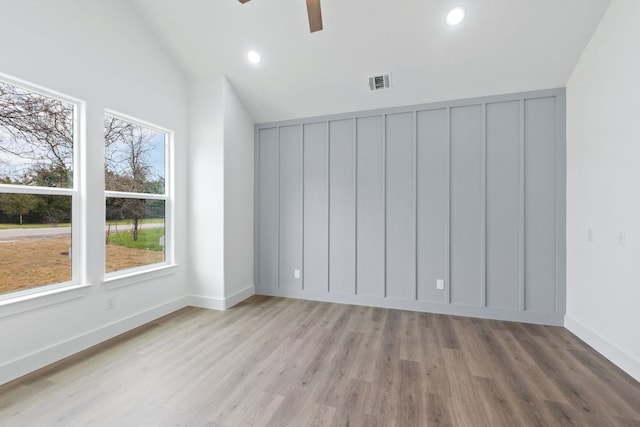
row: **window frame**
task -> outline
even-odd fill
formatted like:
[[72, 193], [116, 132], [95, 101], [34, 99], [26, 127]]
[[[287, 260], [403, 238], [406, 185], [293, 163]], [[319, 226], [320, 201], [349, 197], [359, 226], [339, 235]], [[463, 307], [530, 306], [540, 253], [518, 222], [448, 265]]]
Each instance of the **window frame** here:
[[[106, 271], [107, 256], [105, 247], [103, 262], [103, 282], [108, 289], [115, 288], [166, 275], [171, 274], [171, 267], [175, 266], [174, 249], [175, 245], [174, 232], [174, 181], [173, 177], [174, 173], [173, 163], [174, 132], [164, 127], [109, 109], [104, 109], [103, 120], [108, 116], [140, 126], [165, 135], [164, 152], [164, 194], [127, 192], [107, 190], [105, 179], [103, 178], [104, 193], [103, 202], [103, 216], [102, 223], [106, 225], [106, 199], [111, 198], [124, 198], [148, 200], [161, 200], [165, 202], [164, 223], [165, 234], [164, 255], [164, 262], [148, 264], [136, 267], [109, 272]], [[106, 164], [106, 147], [103, 140], [103, 165]], [[146, 275], [142, 280], [138, 277], [142, 275]]]
[[34, 186], [10, 184], [0, 184], [0, 193], [64, 196], [71, 196], [71, 246], [70, 250], [71, 266], [71, 280], [57, 283], [37, 285], [32, 288], [0, 294], [0, 307], [17, 302], [23, 302], [42, 296], [54, 295], [69, 290], [73, 290], [86, 287], [86, 268], [82, 259], [82, 255], [85, 251], [85, 240], [82, 234], [86, 224], [85, 212], [82, 205], [82, 197], [84, 170], [84, 165], [80, 158], [84, 151], [83, 146], [86, 140], [85, 128], [86, 108], [86, 103], [78, 99], [8, 75], [0, 72], [0, 79], [3, 83], [56, 100], [73, 105], [73, 146], [72, 153], [73, 157], [72, 186], [68, 188]]

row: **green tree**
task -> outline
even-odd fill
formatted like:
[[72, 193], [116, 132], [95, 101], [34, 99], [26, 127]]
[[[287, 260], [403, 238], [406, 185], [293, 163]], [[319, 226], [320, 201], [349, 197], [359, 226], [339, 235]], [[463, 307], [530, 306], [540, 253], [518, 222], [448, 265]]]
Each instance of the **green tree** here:
[[[153, 138], [156, 133], [150, 129], [113, 117], [106, 116], [104, 121], [105, 131], [105, 186], [107, 190], [135, 193], [144, 193], [164, 191], [164, 180], [153, 180], [153, 170], [150, 159], [150, 154], [153, 149]], [[134, 241], [138, 240], [141, 219], [145, 216], [147, 200], [130, 198], [124, 198], [107, 202], [107, 214], [114, 218], [130, 218], [132, 222], [132, 236]]]
[[0, 151], [6, 159], [2, 161], [9, 167], [8, 173], [14, 181], [21, 175], [30, 171], [37, 174], [40, 169], [54, 171], [57, 175], [52, 186], [61, 187], [68, 187], [70, 183], [69, 179], [73, 161], [73, 125], [74, 109], [73, 105], [53, 98], [23, 89], [8, 83], [0, 82]]
[[0, 193], [0, 210], [9, 215], [15, 215], [19, 217], [19, 224], [23, 225], [23, 216], [35, 209], [42, 203], [41, 197], [36, 195], [26, 194]]

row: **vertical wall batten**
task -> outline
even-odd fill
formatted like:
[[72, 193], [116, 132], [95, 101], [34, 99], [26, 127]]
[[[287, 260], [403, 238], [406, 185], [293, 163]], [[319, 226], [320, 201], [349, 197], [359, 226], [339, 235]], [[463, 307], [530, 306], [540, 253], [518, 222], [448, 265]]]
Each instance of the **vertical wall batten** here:
[[301, 204], [301, 240], [302, 238], [301, 247], [302, 252], [301, 255], [301, 273], [300, 277], [301, 283], [301, 289], [305, 290], [305, 275], [306, 277], [305, 261], [305, 191], [305, 128], [307, 124], [300, 125], [300, 165], [302, 165], [301, 180], [300, 190]]
[[413, 122], [411, 129], [413, 133], [411, 140], [413, 143], [413, 204], [414, 208], [413, 215], [414, 215], [413, 222], [414, 237], [413, 244], [413, 299], [417, 301], [418, 299], [418, 219], [418, 112], [414, 110], [411, 115], [411, 118]]
[[330, 293], [331, 261], [331, 220], [331, 165], [330, 134], [330, 123], [327, 119], [325, 123], [325, 142], [327, 151], [326, 156], [327, 161], [326, 163], [327, 169], [326, 167], [327, 205], [327, 282], [326, 291]]
[[387, 274], [388, 269], [387, 266], [387, 253], [386, 249], [387, 245], [387, 159], [387, 134], [386, 127], [387, 115], [383, 113], [381, 123], [382, 121], [382, 170], [383, 194], [382, 198], [383, 202], [383, 220], [384, 226], [383, 237], [384, 241], [383, 248], [384, 257], [383, 264], [384, 277], [383, 286], [383, 296], [387, 298], [387, 283], [388, 279]]
[[280, 125], [276, 129], [276, 153], [277, 151], [276, 160], [276, 210], [277, 214], [276, 229], [277, 240], [276, 249], [277, 250], [276, 255], [277, 260], [276, 275], [277, 279], [276, 280], [277, 287], [280, 288], [281, 281], [280, 266], [280, 220], [279, 222], [280, 214]]
[[447, 107], [446, 111], [447, 135], [446, 134], [447, 148], [446, 174], [447, 182], [447, 209], [446, 242], [446, 274], [445, 285], [447, 296], [447, 303], [452, 304], [451, 295], [451, 228], [451, 179], [451, 107]]
[[[255, 125], [254, 270], [256, 293], [521, 321], [561, 324], [566, 304], [565, 289], [565, 161], [564, 90], [560, 89], [448, 102]], [[444, 279], [444, 290], [437, 290], [437, 281]], [[294, 278], [294, 269], [301, 269], [300, 279]]]
[[524, 99], [520, 99], [520, 137], [519, 142], [520, 178], [519, 182], [520, 186], [519, 197], [519, 271], [519, 310], [524, 311], [525, 309], [525, 222], [525, 171], [525, 118]]
[[487, 174], [486, 170], [487, 166], [487, 124], [486, 103], [482, 103], [482, 108], [481, 153], [481, 176], [480, 203], [481, 207], [480, 216], [480, 262], [481, 300], [480, 305], [486, 308], [487, 302], [487, 273], [486, 269], [487, 255], [487, 203], [486, 199], [487, 189]]
[[260, 222], [260, 196], [261, 192], [260, 185], [261, 181], [260, 176], [261, 171], [260, 164], [261, 155], [260, 154], [260, 133], [256, 129], [254, 139], [254, 193], [253, 197], [254, 203], [254, 272], [253, 284], [257, 286], [260, 282], [260, 233], [261, 235], [259, 220]]
[[556, 313], [565, 313], [566, 307], [566, 286], [565, 282], [566, 274], [566, 207], [565, 203], [566, 185], [566, 98], [564, 93], [557, 95], [556, 122], [556, 192], [555, 198], [556, 206], [556, 301]]
[[[358, 202], [357, 204], [358, 196], [358, 141], [357, 118], [352, 118], [353, 132], [354, 161], [353, 173], [354, 179], [354, 199], [353, 197], [354, 205], [354, 239], [355, 243], [354, 248], [354, 259], [357, 263], [358, 255], [358, 238], [357, 234]], [[355, 268], [354, 294], [358, 295], [359, 292], [358, 287], [358, 269]]]

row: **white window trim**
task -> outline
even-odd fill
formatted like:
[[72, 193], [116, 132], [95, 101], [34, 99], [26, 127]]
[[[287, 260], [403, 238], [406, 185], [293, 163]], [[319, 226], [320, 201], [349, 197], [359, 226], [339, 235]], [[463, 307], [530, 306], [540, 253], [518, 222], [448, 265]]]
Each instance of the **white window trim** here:
[[71, 280], [59, 283], [45, 284], [32, 288], [0, 295], [0, 318], [37, 308], [78, 298], [87, 294], [81, 291], [89, 286], [86, 281], [86, 266], [82, 259], [81, 255], [85, 252], [86, 240], [83, 232], [86, 228], [86, 220], [81, 200], [84, 200], [84, 162], [80, 161], [86, 139], [85, 119], [86, 115], [86, 102], [69, 96], [0, 72], [0, 80], [11, 85], [49, 97], [70, 104], [74, 105], [73, 124], [73, 173], [72, 177], [73, 187], [69, 188], [64, 188], [0, 184], [0, 188], [4, 192], [19, 194], [54, 195], [72, 197], [71, 210]]
[[[174, 150], [174, 132], [167, 128], [109, 109], [104, 109], [104, 115], [109, 116], [141, 126], [166, 135], [165, 144], [165, 169], [164, 184], [165, 194], [110, 191], [104, 190], [104, 201], [108, 198], [127, 198], [151, 200], [165, 200], [165, 216], [164, 220], [165, 230], [164, 262], [151, 264], [112, 272], [106, 272], [106, 250], [103, 265], [103, 284], [108, 289], [113, 289], [138, 283], [155, 278], [173, 274], [176, 266], [174, 251], [175, 245], [174, 224], [175, 220], [174, 195], [174, 164], [173, 160]], [[106, 215], [103, 215], [103, 223], [106, 223]]]

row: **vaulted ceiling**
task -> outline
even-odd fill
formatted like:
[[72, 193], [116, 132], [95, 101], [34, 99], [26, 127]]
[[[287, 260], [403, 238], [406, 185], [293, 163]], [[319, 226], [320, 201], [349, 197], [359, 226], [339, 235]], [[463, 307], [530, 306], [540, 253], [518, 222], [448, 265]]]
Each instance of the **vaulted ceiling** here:
[[[238, 0], [129, 0], [188, 77], [195, 79], [226, 75], [256, 122], [263, 122], [352, 111], [564, 86], [610, 0], [322, 0], [323, 31], [310, 33], [305, 0], [254, 0], [242, 5]], [[371, 94], [367, 84], [367, 75], [391, 71], [393, 90]], [[460, 27], [450, 28], [445, 23], [445, 13], [456, 4], [466, 8], [467, 17]], [[257, 66], [248, 63], [246, 56], [250, 49], [258, 50], [264, 60]]]

